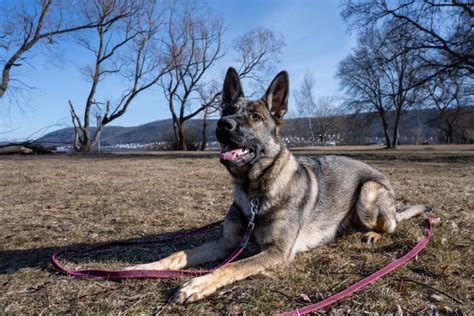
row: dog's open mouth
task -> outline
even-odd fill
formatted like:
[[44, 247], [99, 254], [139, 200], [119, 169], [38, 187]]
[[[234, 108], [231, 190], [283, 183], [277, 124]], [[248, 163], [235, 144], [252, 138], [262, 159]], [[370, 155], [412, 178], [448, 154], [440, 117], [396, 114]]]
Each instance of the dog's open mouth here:
[[220, 155], [220, 159], [223, 161], [236, 162], [244, 162], [250, 160], [254, 155], [253, 151], [249, 148], [245, 147], [240, 148], [227, 145], [222, 148]]

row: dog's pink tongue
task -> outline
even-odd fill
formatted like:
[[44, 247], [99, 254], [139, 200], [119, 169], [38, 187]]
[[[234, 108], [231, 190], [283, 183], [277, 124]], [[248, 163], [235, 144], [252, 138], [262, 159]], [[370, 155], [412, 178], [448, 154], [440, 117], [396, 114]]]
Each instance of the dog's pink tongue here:
[[220, 156], [222, 160], [234, 160], [244, 153], [244, 150], [240, 148], [236, 149], [235, 149], [227, 151], [222, 151]]

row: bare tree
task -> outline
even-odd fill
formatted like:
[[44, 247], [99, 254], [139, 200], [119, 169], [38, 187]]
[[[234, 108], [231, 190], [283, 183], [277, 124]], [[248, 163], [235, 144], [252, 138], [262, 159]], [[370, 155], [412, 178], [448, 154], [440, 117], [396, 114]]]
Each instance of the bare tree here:
[[[214, 87], [222, 85], [209, 75], [209, 71], [226, 53], [223, 40], [224, 25], [222, 19], [211, 12], [206, 7], [200, 8], [186, 2], [181, 8], [172, 7], [170, 12], [168, 33], [166, 37], [167, 55], [171, 58], [172, 70], [163, 78], [162, 83], [172, 117], [178, 150], [187, 149], [183, 127], [186, 121], [201, 113], [204, 113], [203, 129], [202, 134], [206, 136], [207, 120], [209, 116], [219, 111], [219, 106], [221, 91]], [[248, 79], [248, 83], [254, 85], [260, 83], [278, 61], [278, 57], [284, 45], [282, 37], [270, 30], [262, 27], [258, 27], [234, 40], [233, 47], [235, 54], [235, 61], [239, 63], [239, 74], [242, 79]], [[203, 140], [201, 148], [205, 148], [205, 140]]]
[[[88, 152], [94, 149], [101, 131], [104, 126], [125, 114], [132, 102], [139, 94], [157, 84], [168, 70], [168, 66], [160, 54], [161, 48], [161, 42], [158, 36], [162, 28], [161, 12], [155, 8], [154, 2], [148, 1], [137, 1], [95, 0], [95, 11], [85, 8], [84, 14], [97, 16], [97, 20], [107, 19], [111, 15], [122, 12], [123, 18], [118, 19], [104, 27], [100, 25], [95, 29], [94, 34], [86, 34], [75, 37], [79, 44], [94, 54], [95, 58], [93, 66], [87, 66], [82, 69], [90, 81], [91, 86], [85, 102], [83, 120], [79, 116], [73, 103], [69, 101], [70, 111], [75, 131], [75, 150], [83, 152]], [[108, 98], [100, 102], [96, 97], [100, 82], [110, 75], [117, 75], [122, 77], [129, 85], [116, 102]], [[95, 129], [91, 129], [91, 112], [94, 108], [100, 118]]]
[[314, 78], [312, 74], [306, 71], [303, 81], [301, 85], [294, 93], [296, 108], [297, 113], [301, 116], [305, 117], [307, 122], [308, 128], [310, 135], [310, 141], [314, 144], [316, 140], [316, 132], [314, 126], [313, 119], [316, 115], [316, 105], [314, 93], [314, 84], [315, 86]]
[[[252, 96], [265, 90], [267, 84], [265, 80], [273, 71], [275, 67], [280, 61], [279, 57], [285, 45], [283, 37], [272, 30], [261, 26], [259, 26], [238, 37], [233, 41], [234, 60], [238, 65], [239, 77], [247, 83], [248, 83], [250, 88], [245, 91], [255, 91], [249, 95]], [[207, 93], [200, 94], [202, 97], [201, 108], [204, 109], [202, 135], [203, 133], [203, 140], [201, 150], [205, 150], [206, 142], [204, 135], [206, 135], [207, 119], [213, 115], [220, 112], [220, 97], [221, 93], [220, 88], [222, 85], [220, 80], [214, 81], [214, 84], [208, 86]]]
[[338, 140], [338, 136], [342, 122], [339, 116], [343, 113], [341, 108], [337, 97], [333, 95], [334, 96], [321, 96], [317, 98], [315, 103], [316, 109], [316, 124], [319, 130], [318, 137], [320, 145], [324, 146], [328, 145], [329, 141], [336, 143]]
[[[388, 41], [384, 39], [379, 49], [383, 74], [383, 89], [386, 101], [390, 103], [393, 110], [394, 116], [392, 140], [391, 148], [397, 148], [399, 143], [400, 125], [401, 116], [408, 110], [412, 109], [421, 104], [424, 97], [422, 86], [417, 84], [424, 73], [421, 63], [424, 56], [420, 51], [413, 51], [403, 54], [396, 54], [412, 43], [418, 33], [410, 27], [405, 28], [396, 28], [397, 34], [391, 34], [392, 40]], [[387, 34], [383, 32], [382, 37]]]
[[[400, 0], [396, 1], [376, 0], [346, 0], [342, 14], [343, 18], [350, 23], [350, 28], [368, 31], [383, 26], [388, 28], [387, 33], [387, 40], [393, 41], [401, 38], [396, 34], [409, 28], [416, 30], [417, 35], [416, 39], [404, 45], [403, 50], [395, 52], [391, 57], [395, 58], [402, 54], [411, 54], [415, 51], [422, 56], [426, 67], [430, 67], [432, 71], [421, 77], [411, 85], [421, 85], [437, 76], [455, 69], [472, 77], [474, 73], [474, 24], [472, 20], [474, 16], [472, 1], [456, 0], [451, 1], [437, 0], [428, 1], [422, 0]], [[392, 34], [396, 35], [392, 39]]]
[[[409, 44], [417, 34], [412, 28], [404, 29], [400, 28], [397, 39], [393, 41], [387, 40], [387, 29], [382, 30], [374, 29], [360, 37], [357, 46], [351, 54], [340, 63], [337, 75], [348, 96], [347, 105], [355, 111], [376, 111], [381, 120], [387, 148], [396, 148], [399, 143], [399, 132], [401, 115], [410, 108], [421, 102], [423, 98], [420, 94], [421, 86], [413, 84], [419, 79], [418, 75], [422, 72], [422, 68], [419, 64], [421, 59], [418, 52], [413, 51], [409, 54], [396, 54]], [[392, 136], [389, 132], [389, 125], [393, 126]], [[393, 117], [393, 122], [389, 122], [389, 117]]]
[[0, 66], [2, 73], [0, 81], [0, 98], [3, 97], [9, 88], [12, 81], [16, 82], [18, 88], [30, 88], [28, 85], [17, 78], [12, 78], [11, 73], [12, 69], [17, 68], [28, 62], [29, 54], [34, 47], [40, 44], [47, 45], [54, 44], [60, 35], [81, 31], [98, 27], [98, 26], [105, 27], [126, 16], [129, 12], [114, 12], [102, 20], [90, 18], [80, 19], [73, 13], [78, 9], [76, 2], [68, 1], [39, 0], [33, 2], [15, 1], [10, 4], [2, 5], [3, 7], [0, 12], [0, 51], [4, 51], [0, 56]]
[[[349, 24], [350, 29], [357, 29], [363, 34], [370, 34], [383, 30], [383, 38], [379, 39], [375, 51], [381, 52], [382, 58], [373, 62], [383, 70], [383, 88], [385, 96], [383, 100], [391, 109], [395, 115], [394, 128], [391, 147], [397, 146], [397, 141], [400, 115], [405, 109], [421, 103], [423, 98], [427, 98], [436, 104], [446, 104], [446, 102], [435, 98], [446, 98], [439, 92], [446, 89], [440, 87], [441, 82], [449, 82], [451, 77], [461, 77], [474, 78], [474, 36], [472, 20], [474, 16], [472, 4], [468, 1], [446, 1], [400, 0], [391, 2], [383, 0], [347, 0], [344, 5], [342, 16]], [[449, 110], [451, 120], [457, 112]], [[385, 102], [387, 97], [391, 104]], [[445, 122], [445, 127], [449, 125]]]
[[389, 132], [388, 119], [388, 112], [392, 109], [390, 103], [384, 102], [383, 81], [383, 72], [378, 61], [379, 58], [372, 49], [373, 45], [372, 37], [361, 37], [357, 46], [352, 53], [341, 61], [336, 75], [340, 81], [341, 86], [344, 88], [347, 97], [346, 106], [356, 112], [367, 112], [374, 111], [378, 114], [381, 121], [385, 139], [386, 147], [390, 148], [392, 143]]
[[183, 3], [182, 7], [172, 5], [169, 11], [168, 28], [165, 40], [165, 53], [168, 57], [171, 70], [162, 78], [161, 85], [164, 91], [172, 117], [177, 150], [187, 150], [184, 132], [184, 123], [201, 112], [206, 107], [200, 106], [196, 109], [192, 108], [193, 103], [200, 99], [199, 92], [206, 83], [205, 73], [223, 56], [225, 51], [222, 38], [224, 29], [223, 20], [208, 10], [199, 8], [189, 3]]
[[296, 104], [298, 114], [304, 117], [307, 122], [311, 139], [310, 139], [313, 144], [317, 142], [324, 147], [329, 140], [331, 136], [337, 134], [337, 115], [341, 114], [340, 108], [335, 97], [336, 96], [315, 96], [315, 83], [313, 75], [309, 72], [306, 73], [300, 87], [294, 92]]
[[456, 131], [460, 121], [460, 117], [463, 112], [463, 107], [472, 106], [472, 99], [470, 102], [468, 84], [466, 78], [462, 76], [449, 75], [449, 76], [438, 78], [436, 80], [432, 80], [431, 84], [426, 86], [429, 97], [426, 102], [432, 103], [438, 111], [438, 115], [429, 123], [434, 123], [443, 132], [445, 141], [448, 143], [454, 143]]
[[202, 151], [206, 150], [207, 140], [207, 133], [208, 119], [216, 113], [220, 112], [221, 89], [221, 85], [215, 80], [213, 83], [205, 87], [199, 91], [201, 101], [200, 104], [204, 106], [203, 115], [203, 122], [201, 130], [202, 137], [200, 149]]
[[253, 86], [255, 92], [260, 93], [265, 90], [267, 83], [265, 79], [275, 70], [275, 66], [280, 62], [280, 55], [286, 44], [282, 36], [270, 29], [259, 26], [234, 39], [233, 48], [236, 54], [234, 61], [239, 65], [238, 72], [241, 79], [246, 79], [250, 86]]

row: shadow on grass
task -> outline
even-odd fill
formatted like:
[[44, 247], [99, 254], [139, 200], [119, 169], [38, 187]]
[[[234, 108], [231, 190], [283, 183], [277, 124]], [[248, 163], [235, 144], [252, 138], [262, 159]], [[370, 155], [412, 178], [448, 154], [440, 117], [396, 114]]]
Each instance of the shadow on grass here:
[[[176, 251], [197, 246], [209, 240], [217, 238], [220, 233], [220, 225], [201, 233], [174, 238], [177, 234], [182, 235], [190, 232], [192, 230], [184, 230], [156, 235], [150, 235], [139, 238], [135, 238], [119, 241], [124, 243], [118, 246], [107, 246], [99, 250], [83, 254], [79, 253], [64, 254], [58, 259], [69, 269], [82, 269], [88, 268], [105, 269], [119, 269], [130, 265], [146, 263], [158, 260]], [[94, 248], [110, 242], [99, 242], [97, 243], [76, 243], [63, 246], [57, 246], [23, 249], [4, 250], [0, 251], [0, 274], [8, 274], [26, 268], [38, 268], [47, 269], [49, 266], [51, 272], [58, 271], [49, 265], [52, 255], [56, 252], [63, 249], [85, 250]], [[164, 242], [161, 242], [169, 238], [174, 239]]]

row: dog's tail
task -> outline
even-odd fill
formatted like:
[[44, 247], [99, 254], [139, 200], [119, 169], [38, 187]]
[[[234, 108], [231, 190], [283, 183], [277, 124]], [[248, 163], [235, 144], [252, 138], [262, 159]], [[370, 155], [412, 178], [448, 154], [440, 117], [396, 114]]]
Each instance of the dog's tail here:
[[432, 211], [432, 207], [433, 206], [429, 205], [419, 204], [421, 205], [415, 205], [411, 206], [401, 209], [397, 209], [396, 212], [396, 221], [397, 223], [403, 220], [410, 218], [419, 214]]

